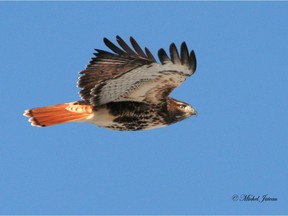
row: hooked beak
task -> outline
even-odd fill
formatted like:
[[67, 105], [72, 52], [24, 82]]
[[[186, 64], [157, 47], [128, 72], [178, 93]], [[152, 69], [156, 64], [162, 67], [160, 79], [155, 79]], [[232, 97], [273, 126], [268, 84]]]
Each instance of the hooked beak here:
[[198, 114], [196, 110], [190, 106], [188, 107], [187, 108], [187, 112], [191, 115], [197, 115]]

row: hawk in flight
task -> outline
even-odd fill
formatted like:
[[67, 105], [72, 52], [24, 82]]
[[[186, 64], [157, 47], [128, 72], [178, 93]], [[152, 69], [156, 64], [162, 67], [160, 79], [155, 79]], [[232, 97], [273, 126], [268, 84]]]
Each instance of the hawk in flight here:
[[101, 127], [116, 130], [124, 131], [145, 130], [166, 126], [178, 122], [196, 114], [196, 110], [186, 103], [177, 100], [169, 97], [169, 94], [195, 72], [196, 68], [196, 58], [193, 50], [189, 53], [186, 43], [182, 42], [179, 54], [174, 42], [169, 46], [170, 56], [162, 48], [158, 52], [160, 63], [157, 63], [154, 57], [146, 47], [143, 51], [135, 40], [130, 36], [130, 40], [133, 50], [121, 37], [116, 36], [119, 47], [106, 38], [104, 38], [104, 43], [112, 52], [96, 49], [95, 57], [91, 59], [86, 69], [80, 72], [81, 76], [78, 82], [78, 87], [81, 88], [80, 93], [82, 100], [75, 102], [61, 104], [26, 110], [23, 114], [31, 119], [29, 120], [33, 126], [43, 127], [70, 122], [85, 122], [95, 124]]

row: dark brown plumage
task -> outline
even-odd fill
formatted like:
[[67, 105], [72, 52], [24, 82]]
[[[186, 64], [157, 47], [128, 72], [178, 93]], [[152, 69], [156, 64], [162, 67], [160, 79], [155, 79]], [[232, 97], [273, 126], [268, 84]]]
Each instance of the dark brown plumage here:
[[185, 103], [168, 97], [171, 92], [196, 71], [196, 60], [194, 51], [188, 52], [187, 43], [183, 42], [179, 53], [174, 42], [169, 46], [170, 58], [163, 48], [158, 51], [158, 56], [161, 64], [157, 63], [154, 57], [146, 47], [143, 51], [135, 40], [131, 36], [130, 41], [133, 48], [132, 50], [123, 39], [118, 36], [116, 38], [120, 48], [104, 37], [104, 43], [114, 53], [96, 49], [95, 57], [91, 60], [85, 70], [80, 72], [81, 76], [78, 82], [82, 101], [27, 110], [24, 115], [30, 117], [30, 122], [36, 126], [46, 126], [68, 122], [77, 121], [92, 123], [102, 127], [117, 130], [145, 130], [165, 126], [182, 120], [197, 113], [192, 107]]

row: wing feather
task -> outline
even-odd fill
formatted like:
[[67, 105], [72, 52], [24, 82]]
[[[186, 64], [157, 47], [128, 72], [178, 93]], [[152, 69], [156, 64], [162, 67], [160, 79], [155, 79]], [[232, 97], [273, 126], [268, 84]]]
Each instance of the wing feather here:
[[147, 59], [147, 57], [141, 48], [133, 37], [130, 37], [130, 41], [133, 47], [139, 56], [143, 58]]
[[156, 62], [155, 58], [154, 57], [148, 48], [145, 47], [145, 51], [147, 56], [150, 61], [155, 62]]
[[197, 66], [196, 56], [194, 50], [192, 50], [190, 54], [190, 59], [189, 57], [190, 61], [191, 69], [193, 72], [193, 74], [196, 70]]
[[171, 61], [166, 52], [162, 47], [160, 50], [159, 48], [158, 55], [159, 59], [162, 64], [165, 64], [167, 62], [171, 62]]
[[106, 46], [112, 50], [114, 52], [120, 55], [127, 55], [127, 53], [126, 53], [115, 45], [109, 40], [106, 38], [104, 38], [104, 42]]
[[189, 57], [188, 49], [186, 44], [184, 41], [181, 45], [181, 61], [182, 65], [184, 65], [190, 68]]
[[178, 51], [175, 44], [173, 42], [170, 46], [170, 51], [171, 59], [174, 64], [181, 64], [181, 62]]
[[125, 50], [128, 55], [137, 57], [137, 55], [127, 44], [121, 37], [117, 35], [116, 38], [119, 45]]

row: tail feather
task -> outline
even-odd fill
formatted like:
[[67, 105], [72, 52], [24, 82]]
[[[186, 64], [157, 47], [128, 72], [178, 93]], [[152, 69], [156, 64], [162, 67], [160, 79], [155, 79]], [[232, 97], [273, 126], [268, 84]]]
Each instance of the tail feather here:
[[25, 111], [23, 115], [27, 117], [30, 117], [29, 121], [29, 123], [30, 121], [32, 126], [36, 126], [43, 127], [48, 126], [65, 123], [69, 122], [82, 121], [88, 118], [93, 115], [93, 109], [91, 105], [82, 105], [76, 102], [71, 102], [73, 103], [68, 103], [49, 106], [37, 108], [30, 109]]

